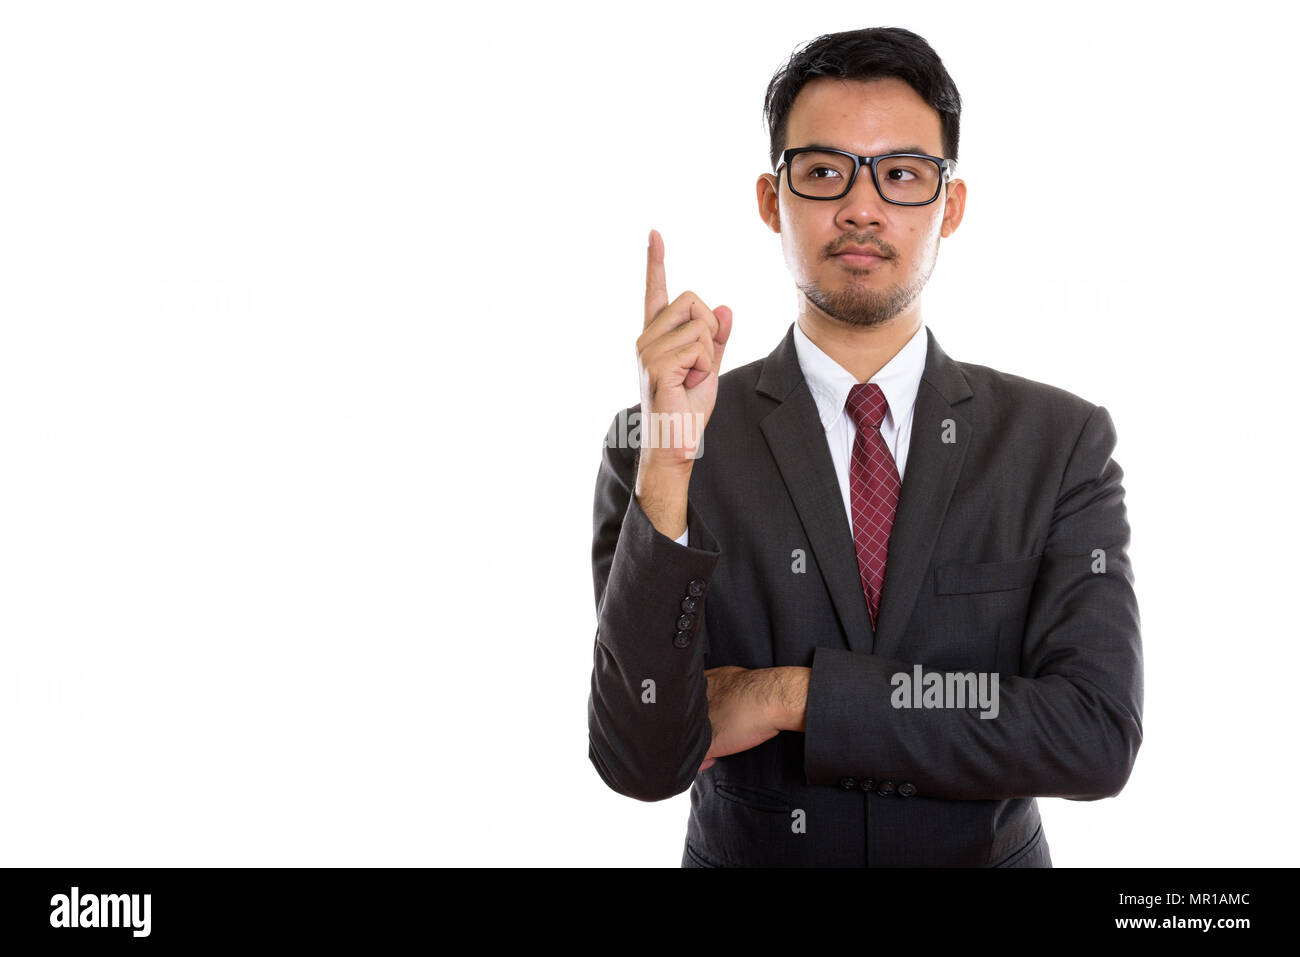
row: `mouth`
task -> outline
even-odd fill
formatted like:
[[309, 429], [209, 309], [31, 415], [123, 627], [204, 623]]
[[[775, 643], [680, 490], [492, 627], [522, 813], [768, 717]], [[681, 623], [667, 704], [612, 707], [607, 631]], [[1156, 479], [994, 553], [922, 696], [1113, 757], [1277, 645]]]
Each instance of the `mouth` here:
[[845, 252], [833, 256], [838, 260], [848, 265], [861, 266], [872, 266], [884, 262], [886, 257], [873, 254], [853, 252]]

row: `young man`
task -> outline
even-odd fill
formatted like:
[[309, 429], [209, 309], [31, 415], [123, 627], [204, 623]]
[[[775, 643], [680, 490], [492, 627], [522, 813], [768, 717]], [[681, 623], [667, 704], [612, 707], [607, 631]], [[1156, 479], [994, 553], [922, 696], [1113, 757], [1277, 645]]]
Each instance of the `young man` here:
[[797, 318], [770, 356], [718, 376], [733, 317], [725, 305], [711, 310], [690, 290], [668, 300], [662, 237], [650, 231], [644, 328], [638, 340], [642, 399], [612, 425], [596, 485], [593, 560], [598, 620], [589, 708], [589, 757], [610, 788], [644, 801], [692, 790], [683, 865], [1052, 866], [1035, 795], [1094, 800], [1122, 790], [1141, 742], [1142, 655], [1121, 470], [1111, 457], [1117, 437], [1107, 410], [1057, 388], [949, 358], [922, 321], [920, 296], [941, 244], [961, 223], [967, 186], [954, 177], [961, 99], [939, 58], [922, 38], [904, 29], [880, 28], [818, 37], [776, 74], [766, 94], [773, 170], [756, 183], [759, 216], [780, 238], [801, 299]]

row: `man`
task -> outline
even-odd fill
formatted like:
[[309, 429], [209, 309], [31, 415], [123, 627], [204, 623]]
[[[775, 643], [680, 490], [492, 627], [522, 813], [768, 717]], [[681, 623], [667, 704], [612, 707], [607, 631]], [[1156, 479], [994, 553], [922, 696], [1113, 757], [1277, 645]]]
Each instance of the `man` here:
[[901, 866], [1052, 866], [1035, 796], [1091, 800], [1117, 794], [1128, 780], [1141, 740], [1142, 656], [1121, 470], [1111, 457], [1117, 436], [1107, 410], [1054, 387], [949, 358], [922, 322], [920, 296], [941, 244], [961, 223], [967, 185], [954, 177], [961, 99], [939, 58], [923, 39], [904, 29], [880, 28], [818, 37], [774, 76], [766, 98], [773, 170], [756, 183], [760, 217], [779, 237], [800, 294], [798, 318], [770, 356], [718, 376], [733, 316], [689, 291], [668, 299], [662, 237], [650, 231], [644, 328], [638, 340], [642, 402], [614, 419], [596, 485], [593, 560], [598, 620], [589, 708], [589, 758], [610, 788], [644, 801], [692, 790], [683, 866], [774, 865]]

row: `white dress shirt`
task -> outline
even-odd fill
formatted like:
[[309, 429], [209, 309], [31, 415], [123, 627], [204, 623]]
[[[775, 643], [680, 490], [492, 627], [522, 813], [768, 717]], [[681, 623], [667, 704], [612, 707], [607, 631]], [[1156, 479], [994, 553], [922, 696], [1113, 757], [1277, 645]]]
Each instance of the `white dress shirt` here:
[[[850, 389], [857, 384], [856, 378], [812, 342], [795, 321], [794, 338], [798, 361], [817, 408], [841, 490], [844, 507], [852, 529], [849, 473], [852, 451], [857, 429], [845, 406]], [[868, 380], [880, 386], [889, 407], [879, 430], [894, 458], [901, 482], [909, 449], [914, 406], [927, 355], [928, 337], [923, 323], [898, 353]], [[679, 545], [688, 545], [689, 530], [676, 540]]]

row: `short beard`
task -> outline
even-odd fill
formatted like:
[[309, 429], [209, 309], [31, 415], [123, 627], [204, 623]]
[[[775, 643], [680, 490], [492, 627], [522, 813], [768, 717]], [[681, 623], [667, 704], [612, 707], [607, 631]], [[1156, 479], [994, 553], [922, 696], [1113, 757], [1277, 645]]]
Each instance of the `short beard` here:
[[861, 327], [873, 327], [885, 324], [908, 308], [921, 292], [931, 275], [936, 261], [932, 259], [926, 273], [909, 286], [894, 285], [881, 292], [852, 281], [843, 288], [829, 293], [813, 283], [796, 283], [805, 297], [827, 315], [846, 324]]

